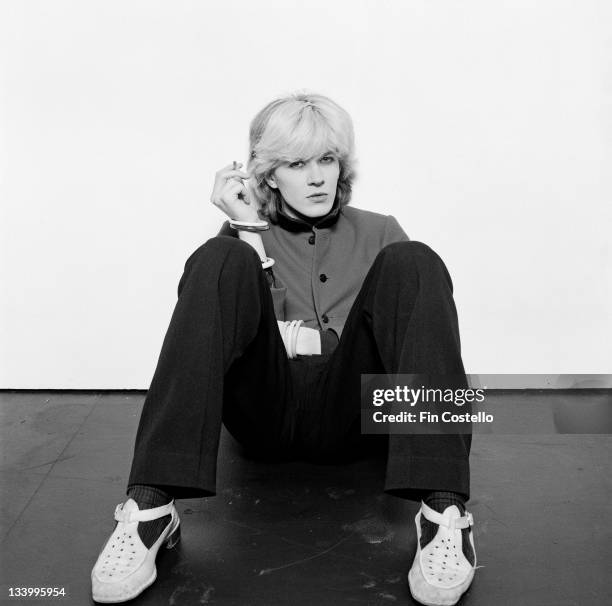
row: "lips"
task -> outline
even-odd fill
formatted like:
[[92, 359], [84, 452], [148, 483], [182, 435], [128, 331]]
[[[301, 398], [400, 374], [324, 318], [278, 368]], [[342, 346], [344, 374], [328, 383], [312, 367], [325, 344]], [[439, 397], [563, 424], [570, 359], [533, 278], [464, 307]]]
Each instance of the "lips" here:
[[312, 194], [306, 197], [311, 198], [322, 198], [327, 196], [327, 193], [315, 193], [317, 194]]

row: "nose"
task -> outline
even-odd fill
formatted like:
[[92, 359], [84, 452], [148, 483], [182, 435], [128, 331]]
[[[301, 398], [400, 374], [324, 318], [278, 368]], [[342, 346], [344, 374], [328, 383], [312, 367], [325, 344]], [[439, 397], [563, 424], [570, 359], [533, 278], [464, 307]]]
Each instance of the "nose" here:
[[318, 162], [314, 162], [310, 164], [308, 174], [308, 185], [320, 187], [324, 182], [324, 178], [322, 169]]

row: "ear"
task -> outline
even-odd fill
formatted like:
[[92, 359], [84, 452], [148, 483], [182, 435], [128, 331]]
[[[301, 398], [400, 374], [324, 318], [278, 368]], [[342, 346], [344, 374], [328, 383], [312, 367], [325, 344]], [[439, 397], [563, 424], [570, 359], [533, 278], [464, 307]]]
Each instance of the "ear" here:
[[267, 183], [271, 188], [275, 189], [278, 189], [278, 186], [275, 179], [273, 175], [269, 175], [271, 176], [265, 177], [266, 184]]

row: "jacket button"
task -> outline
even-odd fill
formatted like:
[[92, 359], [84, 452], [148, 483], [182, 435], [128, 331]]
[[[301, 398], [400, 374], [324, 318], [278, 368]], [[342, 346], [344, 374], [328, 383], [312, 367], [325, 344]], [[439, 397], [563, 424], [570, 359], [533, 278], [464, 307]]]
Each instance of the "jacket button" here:
[[315, 241], [315, 235], [311, 235], [308, 239], [308, 243], [311, 245], [314, 245]]
[[326, 282], [327, 280], [327, 276], [324, 274], [320, 274], [320, 276], [319, 277], [321, 282]]
[[324, 323], [328, 323], [329, 321], [329, 319], [327, 315], [325, 314], [322, 315], [322, 320]]

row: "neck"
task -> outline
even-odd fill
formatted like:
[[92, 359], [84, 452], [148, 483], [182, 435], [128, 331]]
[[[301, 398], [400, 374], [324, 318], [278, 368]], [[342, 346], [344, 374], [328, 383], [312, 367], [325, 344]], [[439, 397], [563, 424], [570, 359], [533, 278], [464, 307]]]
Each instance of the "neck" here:
[[298, 211], [292, 207], [285, 201], [282, 201], [282, 207], [283, 211], [290, 217], [299, 219], [304, 221], [311, 225], [315, 224], [322, 219], [327, 215], [323, 215], [315, 217], [311, 217], [303, 214]]

